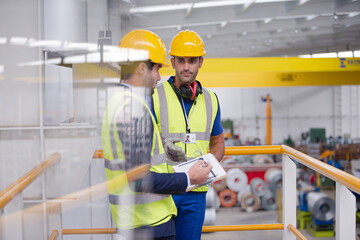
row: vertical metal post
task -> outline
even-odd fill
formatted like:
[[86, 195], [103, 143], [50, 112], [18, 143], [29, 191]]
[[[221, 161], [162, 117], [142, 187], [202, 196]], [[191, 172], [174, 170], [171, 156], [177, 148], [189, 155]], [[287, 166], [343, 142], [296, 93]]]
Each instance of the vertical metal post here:
[[349, 240], [356, 240], [356, 202], [354, 194], [351, 193], [350, 190], [340, 183], [336, 182], [336, 213], [335, 232], [336, 240], [344, 239]]
[[283, 210], [282, 217], [284, 226], [283, 235], [283, 240], [296, 240], [296, 236], [287, 228], [288, 224], [291, 224], [296, 227], [296, 166], [294, 162], [287, 156], [283, 154], [282, 159], [283, 168], [282, 169], [283, 173], [282, 188], [282, 198]]

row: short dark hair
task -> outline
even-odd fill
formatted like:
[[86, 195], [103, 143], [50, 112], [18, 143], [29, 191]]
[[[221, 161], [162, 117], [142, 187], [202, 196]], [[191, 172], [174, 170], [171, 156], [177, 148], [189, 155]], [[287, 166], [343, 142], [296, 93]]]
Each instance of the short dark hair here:
[[130, 62], [129, 64], [125, 65], [121, 65], [121, 72], [120, 77], [121, 75], [121, 80], [126, 80], [130, 78], [133, 74], [140, 63], [145, 63], [149, 70], [152, 70], [156, 63], [153, 62], [149, 60], [145, 61], [140, 61]]
[[[171, 56], [175, 61], [175, 57], [177, 56]], [[199, 61], [202, 57], [203, 59], [203, 56], [199, 56]], [[179, 57], [179, 56], [178, 55], [178, 57]]]

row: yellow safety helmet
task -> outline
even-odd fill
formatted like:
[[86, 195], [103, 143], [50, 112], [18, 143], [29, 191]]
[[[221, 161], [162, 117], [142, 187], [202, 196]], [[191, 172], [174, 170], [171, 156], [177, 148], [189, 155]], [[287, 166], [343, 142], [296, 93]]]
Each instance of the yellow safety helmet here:
[[154, 33], [150, 31], [141, 29], [136, 29], [126, 34], [119, 43], [118, 47], [125, 48], [129, 48], [143, 50], [147, 50], [149, 54], [149, 60], [155, 63], [162, 64], [162, 66], [170, 67], [166, 62], [166, 49], [165, 45], [160, 37]]
[[196, 32], [188, 30], [183, 30], [178, 33], [172, 40], [170, 49], [169, 54], [170, 56], [191, 57], [201, 56], [205, 56], [206, 54], [203, 41], [199, 35]]

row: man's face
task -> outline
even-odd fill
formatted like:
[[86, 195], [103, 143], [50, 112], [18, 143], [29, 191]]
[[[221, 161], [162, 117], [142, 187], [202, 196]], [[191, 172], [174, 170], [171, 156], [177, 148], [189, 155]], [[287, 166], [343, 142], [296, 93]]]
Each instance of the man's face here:
[[161, 78], [159, 72], [160, 67], [161, 69], [161, 64], [155, 64], [151, 70], [148, 68], [147, 67], [147, 71], [144, 77], [143, 78], [143, 86], [144, 86], [152, 90], [154, 89], [157, 83]]
[[175, 70], [176, 74], [176, 80], [179, 80], [179, 84], [189, 84], [195, 81], [196, 78], [198, 73], [199, 68], [201, 68], [203, 61], [203, 57], [178, 57], [176, 56], [171, 59], [172, 65], [172, 66]]

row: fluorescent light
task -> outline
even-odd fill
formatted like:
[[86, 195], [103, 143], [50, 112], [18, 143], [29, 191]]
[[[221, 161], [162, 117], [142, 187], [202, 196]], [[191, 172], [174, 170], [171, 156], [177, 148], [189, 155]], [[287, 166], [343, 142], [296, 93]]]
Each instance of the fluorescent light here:
[[187, 8], [191, 7], [191, 3], [187, 4], [187, 3], [183, 4], [176, 4], [162, 5], [158, 5], [143, 7], [130, 8], [129, 11], [131, 13], [148, 13], [155, 12], [172, 11], [176, 10], [189, 9]]
[[21, 67], [28, 66], [37, 66], [42, 65], [46, 63], [47, 64], [60, 64], [61, 62], [61, 58], [52, 58], [54, 59], [50, 59], [46, 60], [46, 62], [42, 60], [36, 61], [32, 61], [20, 63], [17, 65]]
[[344, 58], [348, 58], [351, 57], [349, 58], [353, 57], [353, 52], [351, 51], [347, 51], [343, 52], [338, 52], [338, 57]]
[[299, 1], [298, 5], [302, 5], [308, 2], [310, 0], [299, 0]]
[[94, 43], [84, 43], [78, 42], [80, 43], [74, 42], [65, 42], [64, 44], [64, 48], [73, 49], [79, 49], [91, 51], [94, 51], [98, 49], [98, 45]]
[[78, 55], [76, 56], [71, 56], [64, 58], [63, 62], [66, 64], [79, 63], [84, 63], [85, 61], [85, 55]]
[[28, 39], [27, 38], [19, 37], [13, 37], [10, 39], [10, 43], [14, 45], [25, 45]]
[[179, 27], [179, 25], [167, 25], [163, 26], [160, 26], [150, 27], [146, 29], [152, 30], [167, 29], [175, 28], [178, 29]]
[[129, 49], [129, 61], [140, 61], [149, 59], [149, 53], [148, 51], [133, 49]]
[[360, 14], [359, 12], [352, 12], [347, 14], [349, 18], [355, 17], [356, 16]]
[[44, 61], [42, 60], [38, 60], [40, 61], [32, 61], [20, 63], [18, 65], [19, 67], [30, 66], [36, 66], [44, 64]]
[[312, 54], [312, 57], [315, 58], [337, 58], [337, 54], [336, 52], [332, 52], [330, 53], [326, 53]]
[[266, 24], [270, 23], [273, 19], [274, 18], [265, 18], [264, 20], [264, 24]]
[[304, 55], [298, 55], [299, 58], [311, 58], [312, 57], [311, 54], [308, 54]]
[[7, 42], [7, 38], [1, 37], [0, 38], [0, 44], [6, 44]]
[[96, 52], [97, 53], [88, 53], [86, 56], [86, 62], [89, 63], [99, 63], [100, 61], [100, 53]]
[[354, 57], [360, 57], [360, 50], [356, 50], [358, 51], [354, 51]]
[[306, 16], [306, 20], [309, 21], [314, 19], [319, 15], [308, 15], [310, 16]]
[[291, 0], [224, 0], [222, 1], [204, 1], [192, 3], [173, 4], [163, 5], [157, 5], [141, 7], [130, 8], [129, 11], [131, 13], [142, 13], [161, 12], [166, 11], [183, 10], [187, 10], [191, 8], [197, 8], [220, 7], [224, 6], [243, 5], [248, 5], [254, 3], [265, 3], [280, 2], [284, 2], [293, 1]]
[[43, 40], [39, 41], [33, 40], [34, 41], [29, 41], [29, 46], [32, 47], [60, 47], [61, 45], [61, 41], [59, 40]]
[[4, 72], [4, 65], [0, 65], [0, 74]]

